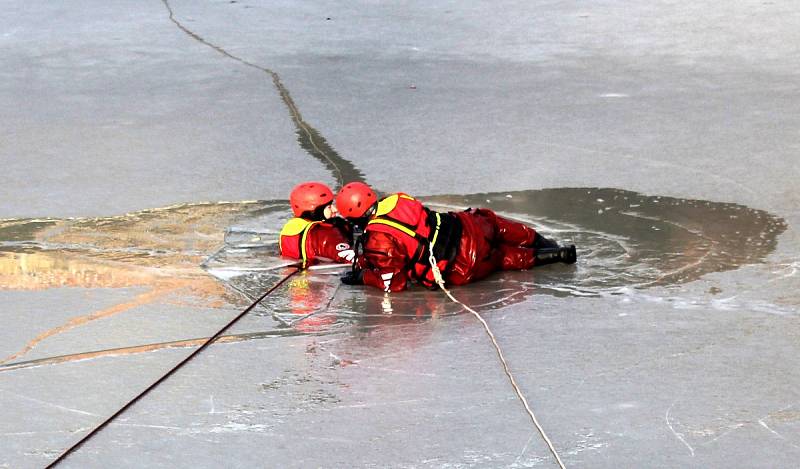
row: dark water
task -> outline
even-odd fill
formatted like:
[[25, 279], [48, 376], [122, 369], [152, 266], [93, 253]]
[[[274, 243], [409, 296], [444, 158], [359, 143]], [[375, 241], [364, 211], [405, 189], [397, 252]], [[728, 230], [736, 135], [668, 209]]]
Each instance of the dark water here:
[[577, 244], [580, 260], [575, 268], [559, 268], [533, 272], [541, 286], [567, 289], [573, 294], [611, 292], [621, 287], [639, 288], [689, 282], [707, 273], [731, 270], [746, 264], [762, 262], [776, 247], [778, 235], [786, 229], [785, 221], [766, 212], [735, 204], [657, 196], [649, 196], [619, 189], [577, 188], [558, 188], [541, 190], [439, 197], [427, 199], [430, 204], [440, 204], [444, 207], [485, 206], [540, 228], [544, 233], [566, 244]]

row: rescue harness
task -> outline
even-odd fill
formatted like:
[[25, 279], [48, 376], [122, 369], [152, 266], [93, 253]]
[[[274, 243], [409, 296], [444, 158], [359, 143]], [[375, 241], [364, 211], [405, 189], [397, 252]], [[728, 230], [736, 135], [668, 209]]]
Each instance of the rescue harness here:
[[461, 222], [454, 214], [440, 213], [423, 206], [412, 197], [405, 194], [394, 194], [379, 201], [376, 214], [367, 225], [388, 227], [403, 234], [401, 240], [411, 254], [406, 266], [411, 276], [427, 288], [436, 289], [436, 284], [429, 259], [432, 254], [440, 271], [446, 274], [450, 269], [457, 254], [462, 232]]

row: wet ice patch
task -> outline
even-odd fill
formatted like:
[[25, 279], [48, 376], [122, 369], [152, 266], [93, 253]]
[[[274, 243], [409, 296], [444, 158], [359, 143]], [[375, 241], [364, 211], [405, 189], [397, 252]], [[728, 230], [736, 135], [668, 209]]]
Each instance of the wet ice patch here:
[[513, 192], [510, 199], [507, 192], [461, 196], [437, 196], [424, 200], [438, 210], [457, 210], [463, 207], [480, 207], [485, 199], [491, 201], [491, 208], [497, 212], [537, 227], [544, 235], [555, 238], [562, 244], [576, 244], [578, 251], [578, 263], [574, 266], [555, 265], [529, 271], [526, 281], [532, 281], [542, 290], [550, 290], [556, 294], [593, 295], [624, 292], [627, 287], [635, 289], [691, 282], [708, 273], [732, 270], [748, 264], [760, 263], [777, 246], [777, 236], [787, 228], [783, 220], [766, 212], [735, 204], [646, 195], [624, 190], [599, 188], [581, 189], [564, 188]]
[[207, 269], [208, 273], [217, 278], [224, 281], [229, 281], [238, 276], [245, 275], [247, 271], [235, 268], [229, 269], [222, 268], [216, 269], [210, 268], [212, 269]]
[[[708, 273], [725, 271], [760, 262], [775, 248], [778, 236], [785, 228], [785, 222], [771, 214], [734, 204], [646, 195], [624, 190], [583, 188], [579, 189], [553, 189], [423, 198], [424, 203], [439, 211], [456, 211], [471, 207], [488, 206], [502, 215], [528, 223], [563, 244], [578, 245], [579, 260], [576, 266], [554, 265], [522, 272], [504, 272], [472, 285], [459, 288], [459, 298], [480, 310], [502, 308], [525, 300], [529, 295], [545, 293], [560, 296], [618, 297], [622, 301], [662, 301], [677, 309], [722, 309], [741, 307], [742, 302], [726, 303], [724, 299], [699, 300], [638, 294], [649, 287], [674, 285], [693, 281]], [[308, 332], [323, 331], [335, 324], [388, 321], [387, 317], [413, 319], [458, 313], [459, 309], [441, 302], [438, 293], [416, 289], [404, 294], [387, 296], [369, 289], [358, 290], [347, 298], [339, 291], [337, 273], [307, 272], [289, 281], [284, 294], [266, 300], [262, 314], [277, 316], [284, 325], [301, 326]], [[208, 264], [217, 266], [215, 272], [245, 272], [227, 279], [231, 286], [253, 298], [285, 273], [275, 246], [266, 244], [252, 249], [237, 250], [237, 238], [230, 233], [249, 233], [272, 225], [276, 231], [289, 215], [277, 213], [243, 221], [228, 230], [226, 244]], [[759, 305], [774, 312], [781, 309], [770, 305]]]
[[[488, 207], [503, 215], [529, 224], [563, 244], [577, 244], [579, 257], [577, 265], [553, 265], [521, 272], [498, 273], [481, 282], [459, 288], [459, 299], [477, 308], [495, 309], [518, 303], [535, 294], [614, 297], [622, 301], [651, 301], [641, 294], [647, 288], [691, 282], [708, 273], [726, 271], [761, 262], [775, 249], [777, 238], [786, 228], [784, 221], [768, 213], [735, 204], [645, 195], [618, 189], [566, 188], [422, 198], [424, 203], [439, 211], [456, 211], [471, 207]], [[292, 260], [279, 257], [277, 241], [280, 228], [291, 216], [288, 205], [283, 201], [186, 204], [103, 218], [0, 220], [0, 289], [38, 289], [68, 286], [117, 288], [135, 286], [149, 287], [159, 291], [185, 287], [203, 303], [248, 305], [291, 270]], [[347, 265], [323, 264], [297, 275], [250, 313], [254, 321], [267, 316], [299, 333], [327, 333], [355, 323], [368, 328], [380, 324], [417, 320], [458, 313], [460, 308], [442, 301], [441, 293], [418, 289], [397, 296], [367, 289], [342, 289], [338, 277]], [[789, 308], [715, 296], [700, 301], [653, 296], [652, 301], [661, 301], [681, 309], [711, 308], [722, 311], [744, 307], [774, 314], [792, 314]], [[798, 273], [798, 263], [792, 261], [773, 267], [775, 279], [790, 278]]]

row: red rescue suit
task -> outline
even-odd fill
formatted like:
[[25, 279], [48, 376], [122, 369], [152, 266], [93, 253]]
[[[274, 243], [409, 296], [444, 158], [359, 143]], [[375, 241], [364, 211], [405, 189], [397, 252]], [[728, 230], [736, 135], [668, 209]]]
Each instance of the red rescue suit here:
[[351, 263], [355, 255], [351, 245], [351, 241], [349, 231], [340, 224], [329, 221], [311, 221], [301, 218], [292, 218], [285, 224], [280, 233], [280, 239], [279, 243], [281, 255], [295, 259], [302, 260], [304, 268], [318, 258], [325, 258], [335, 262], [344, 263]]
[[533, 267], [535, 251], [532, 247], [537, 234], [533, 228], [498, 216], [489, 209], [478, 209], [455, 213], [438, 213], [428, 209], [415, 199], [405, 194], [395, 194], [380, 200], [376, 213], [370, 220], [365, 230], [363, 256], [359, 258], [359, 265], [362, 269], [364, 283], [387, 291], [400, 291], [406, 288], [408, 280], [413, 279], [427, 287], [436, 287], [429, 263], [429, 245], [434, 242], [434, 256], [446, 282], [455, 285], [459, 285], [483, 278], [498, 270], [510, 270], [527, 269]]

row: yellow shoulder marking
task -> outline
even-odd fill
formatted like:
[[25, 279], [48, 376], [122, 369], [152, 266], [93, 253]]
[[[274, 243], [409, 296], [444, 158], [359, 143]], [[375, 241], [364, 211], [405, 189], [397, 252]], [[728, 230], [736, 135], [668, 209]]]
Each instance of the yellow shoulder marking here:
[[393, 194], [379, 201], [375, 216], [382, 216], [387, 214], [393, 210], [396, 206], [401, 195], [399, 194]]
[[295, 236], [301, 234], [308, 226], [313, 223], [302, 218], [292, 218], [285, 224], [280, 233], [280, 236]]

